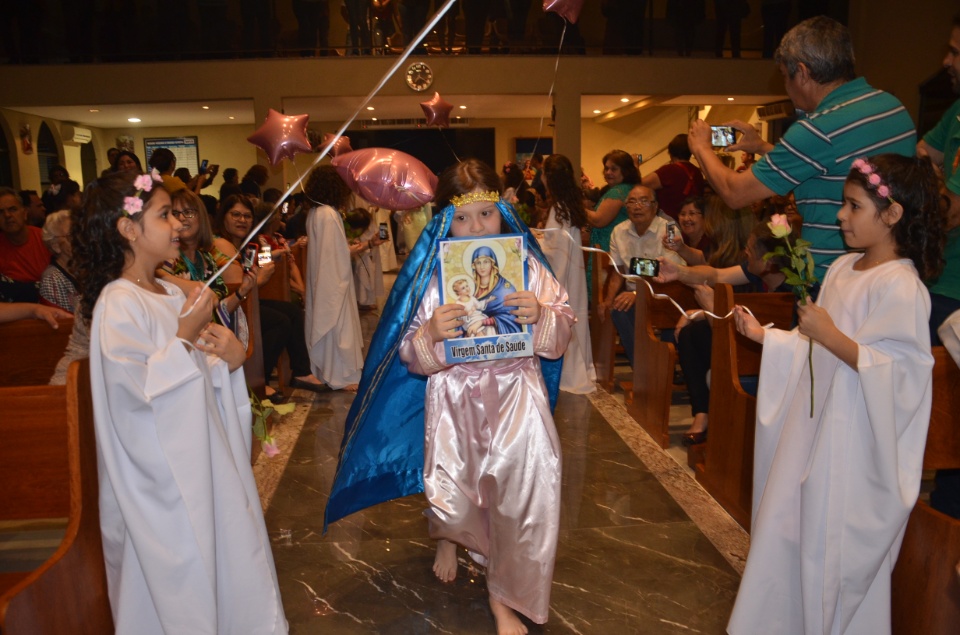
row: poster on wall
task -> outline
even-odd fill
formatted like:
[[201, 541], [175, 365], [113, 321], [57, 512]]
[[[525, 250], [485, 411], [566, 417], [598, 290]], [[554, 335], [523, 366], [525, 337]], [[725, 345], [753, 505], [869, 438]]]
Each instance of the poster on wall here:
[[31, 127], [29, 123], [24, 123], [20, 125], [19, 131], [19, 135], [21, 142], [21, 150], [24, 155], [29, 155], [33, 153], [33, 144], [32, 140]]
[[134, 137], [131, 135], [117, 135], [115, 142], [115, 147], [119, 150], [135, 153], [134, 144]]
[[187, 168], [192, 176], [199, 173], [198, 136], [189, 136], [187, 137], [166, 137], [144, 138], [145, 154], [145, 164], [149, 162], [153, 152], [160, 148], [166, 148], [173, 152], [176, 159], [176, 168]]
[[528, 182], [532, 181], [534, 175], [529, 164], [530, 159], [535, 153], [540, 154], [544, 157], [548, 156], [553, 153], [553, 138], [518, 138], [515, 139], [515, 161], [524, 170], [525, 178]]

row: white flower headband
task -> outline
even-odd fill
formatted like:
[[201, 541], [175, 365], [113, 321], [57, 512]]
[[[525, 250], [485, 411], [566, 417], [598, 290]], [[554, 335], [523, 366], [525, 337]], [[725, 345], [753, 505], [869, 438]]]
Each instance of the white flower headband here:
[[150, 173], [137, 176], [134, 182], [134, 186], [137, 190], [136, 196], [128, 196], [124, 197], [123, 212], [125, 216], [131, 216], [142, 211], [143, 205], [143, 201], [141, 197], [142, 192], [151, 192], [154, 182], [162, 183], [162, 178], [155, 167]]

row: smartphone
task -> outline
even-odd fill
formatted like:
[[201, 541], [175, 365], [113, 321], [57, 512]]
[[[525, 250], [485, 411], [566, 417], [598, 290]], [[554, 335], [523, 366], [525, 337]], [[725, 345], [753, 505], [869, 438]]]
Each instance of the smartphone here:
[[284, 218], [288, 215], [289, 211], [289, 201], [285, 201], [282, 205], [281, 210], [281, 214]]
[[637, 162], [638, 165], [642, 165], [643, 161], [643, 155], [640, 153], [635, 154]]
[[259, 248], [258, 244], [251, 242], [245, 247], [241, 256], [241, 265], [244, 272], [249, 272], [257, 261]]
[[379, 223], [379, 240], [386, 240], [389, 238], [388, 229], [387, 223]]
[[630, 273], [637, 276], [650, 277], [655, 277], [659, 275], [659, 264], [658, 260], [645, 258], [633, 257], [630, 262]]
[[207, 170], [208, 166], [208, 159], [203, 159], [199, 167], [199, 174], [205, 174]]
[[671, 243], [675, 242], [680, 239], [680, 232], [678, 224], [674, 222], [670, 222], [667, 227], [667, 238]]
[[735, 136], [735, 129], [731, 126], [711, 126], [712, 138], [712, 147], [724, 148], [736, 143]]
[[272, 262], [272, 248], [266, 244], [261, 247], [257, 257], [258, 263], [259, 266], [263, 266], [268, 263]]

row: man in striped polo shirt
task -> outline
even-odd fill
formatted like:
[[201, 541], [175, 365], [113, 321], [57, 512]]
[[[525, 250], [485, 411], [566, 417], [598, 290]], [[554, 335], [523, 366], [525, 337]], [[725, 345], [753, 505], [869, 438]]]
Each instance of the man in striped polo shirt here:
[[894, 96], [869, 86], [864, 79], [855, 77], [853, 48], [848, 29], [824, 15], [801, 22], [785, 35], [774, 57], [783, 76], [786, 92], [801, 115], [775, 146], [763, 141], [752, 126], [738, 121], [729, 123], [744, 134], [740, 142], [727, 148], [727, 152], [744, 151], [765, 155], [750, 170], [740, 173], [724, 166], [712, 149], [710, 127], [703, 121], [694, 121], [687, 139], [712, 188], [733, 208], [739, 208], [771, 196], [794, 192], [799, 213], [803, 216], [803, 237], [811, 242], [818, 278], [822, 280], [828, 266], [846, 251], [836, 218], [842, 203], [843, 184], [853, 160], [858, 157], [890, 152], [909, 156], [915, 153], [916, 135], [913, 122], [903, 105]]

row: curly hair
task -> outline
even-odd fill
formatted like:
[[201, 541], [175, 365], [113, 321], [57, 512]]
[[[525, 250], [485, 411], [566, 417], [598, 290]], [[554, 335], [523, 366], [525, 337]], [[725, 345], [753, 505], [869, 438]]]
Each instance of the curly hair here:
[[344, 210], [351, 196], [351, 190], [333, 165], [321, 165], [311, 172], [304, 189], [309, 200], [316, 204], [328, 205], [338, 211]]
[[867, 176], [854, 167], [848, 174], [846, 182], [859, 185], [876, 205], [878, 215], [890, 207], [892, 199], [903, 208], [902, 217], [891, 227], [897, 255], [912, 260], [922, 280], [935, 279], [940, 275], [944, 266], [943, 252], [946, 240], [946, 218], [941, 208], [937, 176], [928, 157], [907, 157], [890, 153], [873, 156], [866, 158], [890, 190], [889, 197], [880, 197], [875, 186], [869, 183]]
[[461, 195], [479, 189], [502, 193], [500, 178], [492, 167], [477, 159], [467, 159], [444, 170], [440, 175], [434, 198], [434, 202], [442, 209], [446, 207], [454, 196]]
[[543, 180], [554, 203], [557, 222], [568, 222], [574, 227], [580, 228], [587, 225], [587, 219], [583, 203], [583, 195], [572, 164], [568, 158], [561, 154], [551, 154], [545, 160], [543, 166]]
[[[130, 242], [122, 236], [117, 226], [119, 219], [126, 215], [123, 210], [124, 198], [138, 194], [133, 182], [136, 175], [131, 174], [113, 173], [99, 179], [95, 186], [87, 189], [82, 206], [72, 214], [71, 238], [72, 244], [72, 264], [75, 269], [81, 294], [80, 311], [83, 318], [88, 321], [92, 318], [93, 309], [103, 288], [122, 274], [127, 254], [132, 252]], [[148, 192], [143, 190], [139, 195], [145, 206], [154, 194], [164, 188], [158, 183]], [[143, 211], [130, 215], [131, 220], [142, 223]]]

